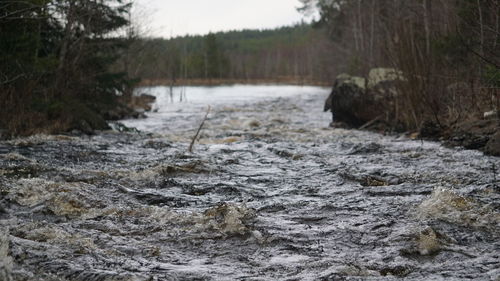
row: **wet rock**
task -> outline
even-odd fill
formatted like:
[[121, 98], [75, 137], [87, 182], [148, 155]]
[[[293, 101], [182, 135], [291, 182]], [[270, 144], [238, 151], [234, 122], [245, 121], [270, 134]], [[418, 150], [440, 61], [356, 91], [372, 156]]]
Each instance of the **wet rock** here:
[[205, 165], [204, 161], [200, 161], [196, 160], [198, 161], [191, 161], [187, 163], [178, 165], [170, 165], [159, 167], [160, 174], [165, 176], [173, 174], [184, 173], [205, 173], [210, 172], [211, 169]]
[[254, 119], [250, 119], [250, 120], [245, 121], [243, 125], [244, 127], [249, 128], [257, 128], [261, 126], [261, 124], [258, 120]]
[[344, 122], [336, 121], [332, 121], [329, 125], [329, 127], [333, 128], [348, 129], [350, 128], [350, 126]]
[[204, 213], [204, 215], [208, 221], [207, 223], [215, 230], [219, 231], [226, 235], [245, 235], [251, 232], [251, 229], [249, 227], [249, 223], [256, 217], [255, 211], [244, 206], [238, 206], [233, 204], [227, 203], [223, 203], [218, 206], [207, 210]]
[[157, 140], [150, 140], [146, 142], [143, 147], [146, 148], [151, 148], [159, 150], [169, 148], [173, 146], [169, 143], [163, 141]]
[[411, 239], [408, 246], [401, 250], [400, 251], [402, 256], [420, 262], [428, 262], [434, 260], [438, 260], [442, 258], [446, 259], [447, 252], [461, 252], [461, 254], [468, 255], [468, 254], [458, 249], [452, 245], [453, 240], [448, 237], [441, 232], [439, 232], [432, 227], [427, 226], [422, 229], [416, 231], [416, 233], [411, 234]]
[[396, 265], [397, 266], [390, 267], [386, 267], [380, 270], [380, 274], [383, 276], [389, 276], [404, 277], [408, 275], [408, 274], [412, 272], [412, 269], [408, 267], [404, 266], [400, 266]]
[[[487, 119], [485, 120], [476, 120], [464, 122], [454, 125], [449, 136], [445, 142], [445, 145], [450, 146], [462, 146], [468, 149], [479, 149], [484, 151], [493, 155], [498, 152], [497, 142], [495, 136], [500, 129], [498, 120], [494, 119]], [[492, 137], [493, 139], [490, 145], [489, 144], [487, 149], [486, 147]]]
[[363, 78], [359, 77], [353, 77], [346, 74], [337, 76], [333, 88], [329, 96], [325, 102], [324, 110], [325, 112], [329, 110], [332, 112], [333, 120], [343, 122], [350, 126], [357, 127], [363, 125], [369, 117], [365, 117], [366, 111], [364, 108], [373, 106], [373, 101], [370, 97], [365, 95], [365, 82]]
[[144, 109], [140, 107], [135, 107], [122, 102], [120, 102], [113, 107], [103, 111], [102, 114], [105, 120], [110, 120], [114, 121], [129, 118], [144, 118], [146, 117], [143, 112], [144, 112]]
[[[355, 181], [359, 183], [363, 186], [385, 186], [398, 185], [404, 182], [400, 177], [392, 175], [380, 175], [375, 173], [370, 175], [362, 174], [358, 174], [346, 172], [343, 172], [339, 174], [344, 178], [348, 180]], [[396, 190], [391, 191], [393, 192], [389, 192], [392, 196], [397, 195], [399, 191], [403, 195], [407, 193]], [[388, 191], [381, 191], [374, 194], [375, 195], [379, 195], [384, 194]]]
[[433, 230], [433, 229], [429, 227], [420, 232], [417, 238], [417, 246], [418, 252], [422, 255], [432, 255], [436, 254], [443, 248], [442, 241], [439, 239], [441, 235], [440, 235]]
[[369, 154], [380, 153], [382, 148], [380, 144], [372, 142], [367, 142], [369, 143], [362, 143], [354, 144], [349, 151], [348, 154], [352, 155], [361, 154]]
[[296, 154], [287, 150], [281, 149], [272, 148], [268, 148], [269, 151], [271, 151], [277, 155], [284, 158], [288, 158], [294, 160], [299, 160], [303, 158], [304, 156], [300, 154]]
[[156, 97], [152, 95], [142, 93], [141, 95], [137, 96], [132, 96], [131, 100], [129, 103], [130, 106], [136, 110], [138, 110], [151, 111], [152, 107], [152, 104], [156, 101]]
[[360, 181], [361, 185], [366, 186], [385, 186], [389, 185], [389, 182], [380, 177], [370, 176], [366, 176]]
[[141, 202], [147, 205], [156, 206], [164, 206], [175, 207], [179, 208], [180, 207], [184, 207], [196, 204], [196, 201], [191, 199], [185, 198], [183, 199], [176, 196], [166, 196], [156, 192], [147, 192], [135, 191], [131, 193], [133, 193], [135, 197]]
[[119, 132], [140, 133], [139, 132], [136, 128], [134, 128], [128, 127], [123, 124], [119, 122], [110, 122], [109, 125], [112, 130]]
[[[75, 133], [77, 134], [75, 135], [80, 135], [85, 134], [90, 135], [94, 133], [94, 131], [91, 125], [85, 120], [79, 119], [81, 120], [75, 120], [73, 124], [72, 132]], [[97, 128], [107, 128], [104, 126], [100, 127]]]
[[493, 135], [492, 135], [486, 144], [484, 150], [485, 154], [496, 156], [500, 156], [500, 131], [498, 131]]
[[418, 137], [425, 139], [436, 139], [440, 137], [443, 133], [443, 129], [437, 124], [434, 122], [427, 120], [422, 125], [419, 131]]
[[324, 111], [331, 110], [334, 122], [342, 122], [351, 127], [357, 128], [362, 126], [364, 128], [375, 125], [376, 121], [379, 121], [384, 114], [388, 113], [392, 103], [392, 99], [397, 95], [396, 86], [399, 80], [404, 79], [401, 72], [391, 68], [375, 68], [370, 71], [368, 81], [363, 78], [344, 74], [337, 76], [332, 90], [324, 105]]

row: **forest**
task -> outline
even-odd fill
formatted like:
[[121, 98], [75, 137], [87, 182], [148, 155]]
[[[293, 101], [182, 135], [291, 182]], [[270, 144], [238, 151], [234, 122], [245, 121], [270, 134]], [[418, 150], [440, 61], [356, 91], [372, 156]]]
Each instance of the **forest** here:
[[268, 82], [331, 85], [341, 72], [366, 78], [370, 70], [379, 67], [393, 68], [403, 73], [404, 79], [397, 85], [398, 98], [386, 103], [386, 119], [391, 121], [389, 125], [400, 130], [417, 130], [427, 126], [443, 131], [457, 123], [480, 117], [486, 112], [497, 112], [499, 104], [500, 71], [499, 36], [499, 3], [495, 0], [386, 1], [366, 0], [351, 1], [335, 0], [301, 0], [300, 10], [305, 14], [318, 11], [320, 16], [316, 21], [268, 30], [247, 30], [211, 33], [207, 35], [177, 37], [169, 39], [140, 36], [129, 21], [132, 2], [123, 0], [105, 1], [32, 0], [28, 1], [3, 1], [0, 7], [0, 65], [1, 117], [0, 126], [6, 135], [32, 134], [39, 131], [48, 132], [68, 131], [74, 128], [100, 129], [106, 127], [105, 119], [118, 119], [127, 115], [126, 103], [136, 85], [166, 84], [170, 85], [231, 82], [250, 83]]
[[315, 84], [324, 83], [330, 84], [332, 75], [329, 57], [329, 41], [321, 30], [313, 28], [310, 24], [301, 23], [296, 25], [266, 30], [247, 30], [211, 33], [204, 36], [183, 36], [170, 39], [152, 38], [135, 41], [130, 47], [128, 56], [117, 63], [118, 69], [123, 69], [126, 65], [129, 76], [139, 77], [145, 81], [155, 84], [160, 83], [168, 84], [179, 79], [187, 83], [199, 80], [207, 84], [209, 79], [213, 80], [240, 81], [244, 83], [253, 83], [261, 81], [289, 83]]

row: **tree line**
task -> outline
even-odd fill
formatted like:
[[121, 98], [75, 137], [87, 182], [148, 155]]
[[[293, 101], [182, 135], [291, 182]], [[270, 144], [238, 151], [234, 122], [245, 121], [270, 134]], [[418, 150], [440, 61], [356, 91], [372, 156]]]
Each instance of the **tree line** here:
[[117, 63], [116, 67], [122, 69], [126, 66], [129, 76], [157, 82], [162, 80], [167, 83], [181, 79], [227, 79], [251, 82], [266, 80], [289, 82], [316, 83], [330, 83], [332, 75], [331, 71], [330, 46], [331, 42], [325, 37], [323, 32], [314, 28], [309, 24], [302, 23], [296, 25], [267, 30], [248, 30], [212, 33], [201, 36], [183, 36], [170, 39], [152, 38], [139, 39], [132, 44], [129, 55]]

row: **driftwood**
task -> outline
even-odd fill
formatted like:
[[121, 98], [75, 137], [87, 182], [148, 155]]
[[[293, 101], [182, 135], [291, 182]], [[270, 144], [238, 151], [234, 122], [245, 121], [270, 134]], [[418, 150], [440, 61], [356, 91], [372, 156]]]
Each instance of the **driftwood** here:
[[204, 124], [207, 119], [210, 112], [211, 108], [212, 107], [208, 106], [207, 111], [204, 118], [200, 124], [200, 125], [196, 133], [192, 139], [188, 149], [188, 152], [192, 153], [195, 142], [198, 137], [199, 134]]

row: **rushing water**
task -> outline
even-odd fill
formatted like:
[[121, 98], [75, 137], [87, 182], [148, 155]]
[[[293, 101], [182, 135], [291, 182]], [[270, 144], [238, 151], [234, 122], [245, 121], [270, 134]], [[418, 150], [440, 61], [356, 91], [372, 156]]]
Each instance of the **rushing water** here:
[[[233, 107], [252, 109], [256, 102], [263, 103], [275, 102], [276, 99], [310, 95], [314, 94], [323, 96], [327, 96], [329, 91], [328, 89], [316, 87], [278, 86], [262, 85], [263, 86], [235, 85], [233, 86], [203, 87], [174, 87], [171, 89], [168, 87], [159, 87], [143, 88], [136, 90], [137, 94], [146, 93], [154, 96], [157, 98], [156, 102], [153, 106], [154, 113], [148, 114], [148, 119], [135, 119], [122, 121], [128, 126], [144, 131], [159, 133], [171, 133], [175, 134], [179, 131], [191, 130], [198, 126], [199, 119], [203, 116], [209, 106], [222, 113]], [[315, 126], [320, 126], [328, 124], [328, 114], [318, 114], [316, 120], [321, 117], [322, 123]], [[249, 118], [251, 115], [244, 115], [237, 118]], [[315, 109], [316, 113], [322, 111]]]
[[[125, 125], [139, 128], [143, 133], [104, 132], [91, 137], [37, 136], [0, 143], [0, 280], [400, 280], [500, 280], [500, 225], [498, 174], [499, 158], [486, 156], [477, 151], [443, 148], [440, 144], [360, 131], [327, 128], [331, 114], [320, 112], [329, 89], [313, 87], [275, 86], [206, 87], [175, 88], [171, 98], [168, 88], [140, 89], [158, 97], [154, 112], [146, 119], [124, 121]], [[210, 104], [211, 110], [192, 153], [186, 151]]]

